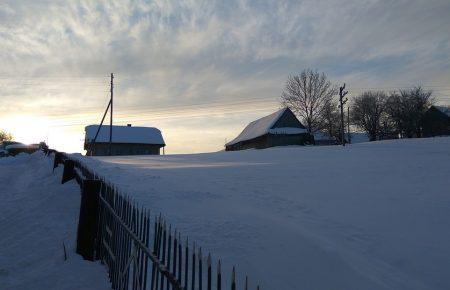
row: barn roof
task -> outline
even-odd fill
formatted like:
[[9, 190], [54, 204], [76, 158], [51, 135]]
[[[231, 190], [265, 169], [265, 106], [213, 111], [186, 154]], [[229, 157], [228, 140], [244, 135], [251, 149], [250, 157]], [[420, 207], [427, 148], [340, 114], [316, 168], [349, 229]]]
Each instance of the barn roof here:
[[[148, 144], [165, 145], [161, 132], [159, 129], [152, 127], [145, 127], [123, 126], [112, 126], [112, 143], [123, 143], [144, 144]], [[101, 143], [105, 143], [109, 142], [109, 136], [110, 126], [104, 125], [101, 128], [96, 140], [96, 142]], [[92, 142], [98, 129], [99, 125], [90, 125], [85, 127], [86, 138], [86, 142]]]
[[273, 134], [298, 134], [308, 132], [301, 124], [299, 125], [303, 127], [289, 127], [273, 128], [276, 122], [287, 112], [292, 113], [292, 111], [288, 108], [283, 108], [274, 113], [254, 121], [248, 124], [240, 134], [234, 139], [225, 145], [228, 146], [244, 141], [250, 140], [264, 135], [268, 133]]
[[448, 107], [444, 106], [433, 106], [437, 109], [443, 113], [450, 117], [450, 107], [446, 106]]

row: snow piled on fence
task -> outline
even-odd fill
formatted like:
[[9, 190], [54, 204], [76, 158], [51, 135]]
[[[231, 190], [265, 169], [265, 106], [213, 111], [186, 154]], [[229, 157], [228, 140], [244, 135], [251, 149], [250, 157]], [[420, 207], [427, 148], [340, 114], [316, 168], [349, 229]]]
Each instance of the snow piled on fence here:
[[[21, 154], [16, 157], [0, 158], [0, 289], [11, 290], [49, 289], [64, 290], [93, 289], [92, 290], [110, 289], [106, 271], [102, 264], [85, 261], [75, 253], [76, 234], [80, 201], [80, 191], [78, 186], [74, 181], [61, 185], [62, 166], [52, 173], [52, 160], [41, 153], [35, 153], [31, 155]], [[63, 242], [67, 250], [67, 261], [64, 260]]]
[[243, 273], [249, 274], [251, 285], [258, 281], [263, 289], [272, 290], [317, 289], [376, 290], [450, 289], [450, 137], [424, 139], [397, 140], [355, 144], [349, 146], [295, 147], [185, 155], [81, 158], [85, 162], [156, 213], [162, 212], [173, 225], [201, 245], [204, 253], [208, 251], [223, 259], [223, 269], [230, 270], [233, 265], [237, 266], [239, 281], [238, 287], [242, 289]]

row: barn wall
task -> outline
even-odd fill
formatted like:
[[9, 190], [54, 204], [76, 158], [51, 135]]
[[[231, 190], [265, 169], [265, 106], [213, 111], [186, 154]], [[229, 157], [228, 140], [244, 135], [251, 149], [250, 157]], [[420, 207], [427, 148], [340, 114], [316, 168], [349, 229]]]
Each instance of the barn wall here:
[[[111, 155], [117, 156], [118, 155], [159, 155], [160, 151], [161, 145], [147, 144], [136, 144], [112, 143], [112, 150]], [[88, 155], [97, 156], [105, 156], [109, 155], [109, 143], [95, 143], [93, 146], [92, 151], [87, 153]]]
[[311, 134], [269, 134], [269, 138], [268, 147], [283, 146], [294, 145], [298, 145], [313, 144], [314, 141]]
[[266, 148], [279, 146], [298, 145], [313, 144], [313, 138], [311, 134], [304, 133], [306, 134], [267, 134], [260, 137], [245, 141], [232, 145], [226, 147], [226, 151], [233, 151], [251, 149], [262, 149]]
[[450, 135], [450, 117], [433, 107], [426, 112], [424, 117], [422, 121], [423, 137], [429, 137], [446, 135]]

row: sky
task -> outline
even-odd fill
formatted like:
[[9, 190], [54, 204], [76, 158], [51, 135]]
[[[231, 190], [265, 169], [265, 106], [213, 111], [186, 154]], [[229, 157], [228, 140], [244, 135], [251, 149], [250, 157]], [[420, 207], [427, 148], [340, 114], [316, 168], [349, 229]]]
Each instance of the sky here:
[[114, 125], [152, 126], [161, 129], [167, 145], [166, 153], [208, 152], [222, 150], [225, 143], [235, 137], [250, 121], [271, 113], [280, 108], [280, 96], [287, 77], [308, 68], [324, 72], [335, 85], [346, 83], [351, 98], [366, 90], [382, 89], [388, 91], [420, 85], [433, 91], [437, 104], [450, 104], [450, 0], [416, 0], [270, 1], [223, 0], [193, 1], [65, 1], [35, 0], [7, 1], [0, 2], [0, 130], [10, 131], [17, 140], [27, 143], [47, 141], [50, 147], [69, 152], [83, 152], [84, 126], [99, 123], [109, 100], [110, 73], [114, 73]]

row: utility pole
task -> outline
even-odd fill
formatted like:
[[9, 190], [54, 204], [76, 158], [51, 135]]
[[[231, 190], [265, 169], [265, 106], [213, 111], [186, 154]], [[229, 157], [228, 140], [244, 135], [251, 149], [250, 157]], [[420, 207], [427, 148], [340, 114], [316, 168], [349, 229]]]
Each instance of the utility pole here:
[[344, 85], [340, 87], [339, 92], [339, 97], [341, 116], [341, 142], [342, 146], [345, 146], [345, 136], [344, 117], [344, 111], [343, 107], [344, 105], [348, 100], [346, 97], [344, 101], [344, 99], [345, 95], [349, 92], [347, 91], [345, 91], [345, 82]]
[[109, 154], [111, 157], [112, 153], [112, 135], [113, 117], [113, 81], [114, 77], [113, 73], [111, 73], [110, 88], [110, 125], [109, 148]]
[[351, 144], [351, 140], [350, 125], [350, 119], [349, 106], [347, 106], [347, 124], [348, 140], [349, 144]]

